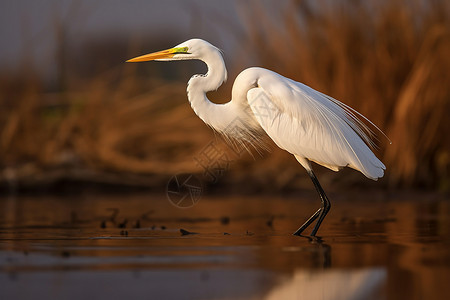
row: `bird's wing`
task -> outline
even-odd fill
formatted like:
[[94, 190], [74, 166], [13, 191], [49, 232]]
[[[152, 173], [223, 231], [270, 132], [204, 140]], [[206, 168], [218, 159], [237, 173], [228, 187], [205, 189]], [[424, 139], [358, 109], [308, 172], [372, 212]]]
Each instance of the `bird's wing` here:
[[375, 180], [383, 176], [385, 167], [383, 163], [375, 156], [368, 146], [373, 143], [370, 137], [370, 131], [357, 117], [358, 113], [344, 104], [307, 86], [284, 77], [271, 71], [266, 70], [259, 75], [256, 86], [248, 91], [247, 96], [249, 105], [255, 117], [262, 127], [278, 146], [297, 156], [303, 157], [336, 171], [345, 166], [361, 171], [365, 176]]

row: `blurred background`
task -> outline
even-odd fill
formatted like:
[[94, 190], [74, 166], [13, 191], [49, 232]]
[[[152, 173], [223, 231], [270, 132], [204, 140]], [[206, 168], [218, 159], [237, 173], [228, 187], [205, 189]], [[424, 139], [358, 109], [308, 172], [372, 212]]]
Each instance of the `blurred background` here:
[[207, 71], [201, 62], [188, 61], [171, 63], [158, 62], [135, 64], [123, 63], [129, 58], [174, 46], [193, 37], [205, 39], [223, 50], [230, 80], [215, 93], [210, 93], [209, 97], [220, 104], [229, 100], [234, 79], [239, 72], [250, 66], [262, 66], [304, 83], [353, 107], [378, 125], [392, 141], [392, 145], [380, 134], [375, 154], [387, 165], [386, 177], [375, 183], [350, 169], [335, 173], [315, 165], [321, 181], [329, 190], [356, 187], [399, 188], [425, 188], [443, 192], [450, 191], [450, 20], [450, 5], [448, 1], [404, 1], [400, 0], [356, 1], [228, 1], [64, 0], [56, 1], [7, 0], [0, 3], [0, 186], [5, 191], [36, 190], [50, 191], [65, 186], [95, 185], [109, 188], [120, 186], [163, 191], [170, 177], [179, 173], [193, 173], [205, 179], [205, 171], [196, 159], [213, 142], [229, 159], [219, 180], [204, 180], [211, 189], [244, 193], [293, 191], [303, 187], [311, 190], [310, 179], [292, 156], [272, 145], [270, 153], [234, 156], [219, 137], [196, 116], [187, 102], [186, 84], [191, 75]]

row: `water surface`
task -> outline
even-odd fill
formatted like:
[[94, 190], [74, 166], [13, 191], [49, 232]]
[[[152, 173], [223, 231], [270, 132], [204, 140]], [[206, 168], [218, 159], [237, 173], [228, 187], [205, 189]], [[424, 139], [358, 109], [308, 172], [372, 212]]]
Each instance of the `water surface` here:
[[450, 295], [450, 201], [443, 196], [421, 193], [367, 193], [360, 192], [353, 195], [330, 195], [334, 206], [319, 231], [320, 238], [297, 237], [291, 235], [317, 207], [319, 203], [314, 194], [295, 197], [204, 197], [193, 207], [186, 209], [177, 208], [168, 201], [165, 195], [87, 195], [51, 197], [12, 197], [0, 199], [0, 299], [221, 299], [448, 299]]

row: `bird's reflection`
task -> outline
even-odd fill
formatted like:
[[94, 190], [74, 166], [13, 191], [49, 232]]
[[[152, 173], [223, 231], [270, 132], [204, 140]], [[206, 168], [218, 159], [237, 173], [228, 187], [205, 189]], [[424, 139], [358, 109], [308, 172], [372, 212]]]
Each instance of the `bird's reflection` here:
[[264, 299], [306, 299], [310, 300], [319, 299], [323, 300], [330, 299], [385, 299], [385, 288], [387, 277], [387, 269], [379, 268], [348, 269], [332, 268], [331, 251], [332, 247], [324, 242], [321, 237], [309, 236], [299, 236], [306, 239], [312, 247], [304, 248], [290, 249], [293, 251], [303, 252], [308, 251], [311, 256], [306, 256], [310, 261], [309, 268], [296, 268], [291, 275], [272, 288], [265, 296]]
[[299, 237], [303, 238], [308, 240], [308, 241], [311, 246], [310, 251], [312, 251], [312, 257], [311, 255], [312, 263], [312, 268], [321, 268], [325, 269], [331, 267], [331, 246], [327, 244], [323, 241], [322, 237], [318, 236], [310, 236], [300, 235]]
[[385, 295], [384, 288], [387, 277], [387, 270], [380, 268], [362, 269], [351, 270], [343, 269], [312, 270], [299, 269], [295, 270], [293, 276], [272, 289], [264, 298], [265, 299], [339, 299], [384, 299]]

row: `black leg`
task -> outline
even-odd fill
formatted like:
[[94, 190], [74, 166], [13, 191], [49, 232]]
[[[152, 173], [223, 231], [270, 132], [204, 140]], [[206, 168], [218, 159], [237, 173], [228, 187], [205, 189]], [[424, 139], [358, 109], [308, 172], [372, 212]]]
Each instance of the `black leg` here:
[[308, 173], [310, 177], [313, 182], [316, 189], [319, 194], [322, 203], [322, 207], [317, 210], [293, 235], [299, 235], [313, 222], [317, 219], [317, 221], [311, 233], [311, 236], [315, 236], [322, 222], [329, 211], [331, 207], [331, 204], [320, 184], [317, 178], [312, 170], [309, 170]]
[[293, 235], [295, 235], [300, 236], [303, 231], [313, 222], [316, 220], [320, 213], [322, 209], [323, 208], [320, 208], [296, 231]]

